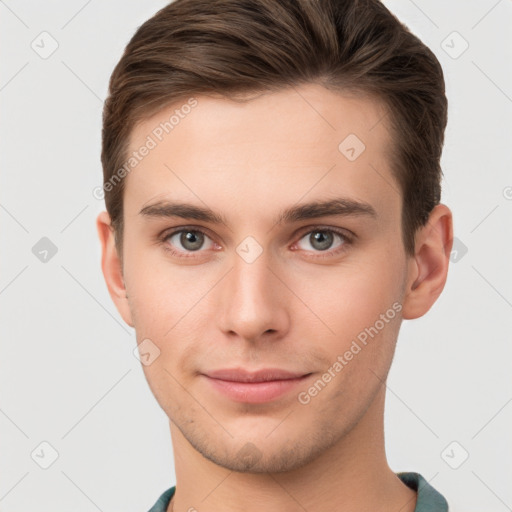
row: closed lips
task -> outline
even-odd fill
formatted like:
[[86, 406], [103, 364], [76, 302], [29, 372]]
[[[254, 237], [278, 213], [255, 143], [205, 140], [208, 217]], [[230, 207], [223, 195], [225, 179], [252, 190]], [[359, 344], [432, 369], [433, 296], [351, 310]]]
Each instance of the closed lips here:
[[224, 369], [207, 372], [206, 375], [211, 378], [228, 381], [246, 383], [254, 383], [281, 380], [288, 380], [301, 378], [310, 374], [311, 373], [295, 372], [273, 368], [260, 370], [251, 372], [240, 368], [236, 368], [232, 369]]

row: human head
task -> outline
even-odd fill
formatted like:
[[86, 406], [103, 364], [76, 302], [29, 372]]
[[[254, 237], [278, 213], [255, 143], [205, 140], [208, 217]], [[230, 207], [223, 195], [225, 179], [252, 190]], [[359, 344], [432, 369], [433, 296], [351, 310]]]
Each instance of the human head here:
[[124, 176], [130, 171], [128, 147], [133, 127], [169, 105], [202, 93], [215, 93], [234, 98], [306, 83], [318, 83], [334, 91], [378, 97], [385, 104], [387, 116], [382, 120], [392, 133], [392, 147], [389, 154], [391, 166], [403, 197], [402, 224], [404, 248], [407, 254], [413, 254], [415, 232], [425, 224], [432, 209], [440, 201], [442, 172], [440, 162], [447, 116], [447, 106], [442, 68], [433, 53], [415, 36], [378, 0], [341, 1], [337, 0], [217, 0], [177, 0], [162, 9], [140, 27], [127, 46], [110, 79], [109, 94], [104, 106], [102, 158], [106, 206], [115, 232], [118, 249], [122, 257]]
[[[111, 225], [118, 231], [115, 252], [105, 216], [99, 221], [103, 250], [103, 269], [111, 295], [126, 322], [136, 328], [139, 344], [149, 339], [160, 355], [144, 371], [155, 397], [181, 434], [206, 458], [235, 471], [284, 471], [300, 467], [366, 422], [366, 437], [359, 433], [361, 443], [378, 439], [371, 432], [381, 420], [384, 381], [390, 366], [401, 319], [424, 315], [442, 291], [446, 276], [451, 226], [445, 206], [439, 204], [440, 156], [446, 112], [441, 69], [433, 55], [378, 2], [276, 1], [176, 1], [139, 28], [114, 72], [105, 109], [103, 161], [107, 182], [135, 149], [143, 145], [151, 131], [175, 114], [177, 124], [105, 197]], [[326, 389], [307, 403], [297, 402], [293, 422], [285, 422], [270, 438], [264, 435], [293, 404], [285, 400], [259, 406], [222, 401], [208, 387], [204, 372], [226, 367], [280, 367], [319, 377], [334, 368], [337, 354], [347, 354], [364, 333], [373, 334], [367, 347], [359, 347]], [[310, 258], [313, 251], [287, 247], [312, 217], [295, 218], [294, 205], [339, 194], [366, 201], [375, 210], [338, 221], [345, 230], [355, 232], [354, 244], [340, 244], [342, 251], [323, 260]], [[155, 200], [164, 198], [186, 204], [181, 210], [215, 242], [206, 250], [183, 256], [168, 253], [178, 220], [161, 214], [167, 209]], [[337, 148], [347, 133], [360, 134], [367, 148], [351, 163]], [[263, 457], [250, 468], [234, 454], [252, 438]], [[262, 252], [249, 262], [236, 249], [249, 235]], [[292, 207], [287, 224], [271, 221]], [[206, 206], [225, 222], [203, 214]], [[215, 414], [206, 415], [206, 404]]]

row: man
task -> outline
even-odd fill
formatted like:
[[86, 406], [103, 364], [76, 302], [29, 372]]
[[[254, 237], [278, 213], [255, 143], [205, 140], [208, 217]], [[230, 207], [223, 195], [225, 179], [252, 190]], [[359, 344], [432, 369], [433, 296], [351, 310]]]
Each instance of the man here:
[[431, 308], [445, 286], [453, 235], [451, 211], [440, 202], [440, 162], [447, 112], [443, 74], [436, 57], [377, 0], [178, 0], [164, 8], [138, 29], [113, 73], [104, 112], [102, 160], [107, 211], [99, 215], [97, 225], [103, 251], [102, 268], [111, 297], [124, 320], [135, 329], [143, 368], [152, 392], [170, 420], [177, 484], [165, 491], [150, 512], [378, 510], [382, 512], [446, 511], [448, 502], [417, 472], [393, 473], [386, 460], [383, 427], [386, 382], [402, 320], [421, 317]]

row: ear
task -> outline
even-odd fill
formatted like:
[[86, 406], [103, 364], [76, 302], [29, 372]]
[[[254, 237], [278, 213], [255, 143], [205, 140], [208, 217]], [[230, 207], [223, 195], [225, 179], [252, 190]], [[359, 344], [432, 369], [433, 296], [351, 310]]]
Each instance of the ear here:
[[453, 225], [452, 214], [449, 208], [442, 204], [438, 204], [432, 211], [425, 226], [419, 229], [415, 238], [415, 254], [409, 258], [407, 284], [404, 297], [402, 314], [404, 319], [413, 319], [423, 316], [430, 309], [441, 293], [446, 282], [448, 269], [453, 242]]
[[118, 311], [124, 320], [129, 326], [134, 327], [128, 301], [121, 262], [115, 244], [115, 238], [109, 214], [105, 211], [99, 214], [96, 222], [98, 234], [102, 249], [102, 254], [101, 267], [108, 290], [112, 299], [115, 304]]

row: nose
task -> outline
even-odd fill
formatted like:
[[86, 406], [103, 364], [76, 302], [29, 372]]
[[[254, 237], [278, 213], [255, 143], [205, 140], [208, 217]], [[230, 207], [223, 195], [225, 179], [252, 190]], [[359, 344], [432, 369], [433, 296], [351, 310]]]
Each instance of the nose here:
[[254, 261], [248, 262], [237, 254], [234, 255], [233, 267], [223, 280], [219, 295], [219, 312], [218, 320], [220, 329], [228, 336], [252, 342], [262, 339], [276, 339], [284, 336], [290, 327], [290, 312], [288, 308], [291, 303], [289, 292], [277, 276], [277, 272], [270, 267], [270, 259], [265, 251]]

